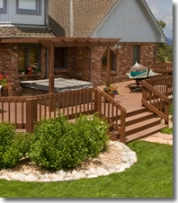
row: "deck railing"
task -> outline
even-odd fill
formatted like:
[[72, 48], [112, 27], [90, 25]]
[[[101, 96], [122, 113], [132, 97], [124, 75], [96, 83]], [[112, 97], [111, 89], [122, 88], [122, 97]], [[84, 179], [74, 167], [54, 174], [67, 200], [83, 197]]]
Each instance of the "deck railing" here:
[[[126, 109], [123, 107], [111, 97], [106, 93], [102, 91], [98, 88], [96, 88], [95, 91], [95, 111], [99, 112], [99, 114], [102, 118], [103, 116], [111, 126], [111, 129], [115, 130], [119, 133], [121, 142], [125, 143], [126, 139], [125, 132]], [[120, 125], [119, 123], [120, 120]]]
[[172, 76], [164, 75], [159, 77], [144, 80], [143, 82], [142, 80], [142, 104], [159, 116], [164, 120], [165, 124], [168, 124], [169, 120], [169, 109], [171, 102], [173, 98], [173, 80]]
[[[6, 121], [7, 122], [14, 123], [18, 129], [24, 129], [28, 132], [33, 132], [35, 122], [40, 120], [44, 118], [56, 118], [59, 113], [63, 114], [69, 119], [75, 119], [77, 115], [84, 114], [93, 114], [94, 112], [98, 112], [100, 116], [105, 118], [111, 126], [111, 128], [118, 131], [120, 135], [120, 141], [125, 143], [125, 122], [126, 110], [112, 98], [104, 92], [97, 88], [91, 88], [87, 89], [83, 89], [74, 91], [63, 92], [59, 93], [47, 94], [32, 96], [20, 96], [0, 97], [0, 122]], [[118, 125], [118, 120], [121, 119], [120, 125]]]
[[166, 74], [171, 75], [172, 75], [173, 71], [173, 64], [171, 63], [165, 63], [167, 62], [163, 63], [159, 62], [161, 63], [158, 63], [154, 65], [151, 66], [151, 70], [152, 68], [154, 72], [161, 73], [164, 75], [168, 75]]
[[90, 88], [88, 89], [84, 89], [73, 91], [59, 93], [51, 94], [47, 94], [32, 96], [18, 96], [4, 97], [0, 97], [0, 122], [7, 122], [14, 123], [18, 129], [26, 129], [27, 132], [32, 132], [34, 127], [34, 123], [39, 120], [45, 118], [57, 117], [58, 114], [61, 113], [65, 115], [68, 119], [72, 119], [81, 114], [94, 114], [94, 88]]

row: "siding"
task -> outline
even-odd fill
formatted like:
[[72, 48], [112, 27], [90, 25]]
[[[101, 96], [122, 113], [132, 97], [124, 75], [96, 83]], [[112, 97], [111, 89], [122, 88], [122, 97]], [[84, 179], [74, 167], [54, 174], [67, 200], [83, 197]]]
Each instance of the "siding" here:
[[115, 8], [109, 13], [100, 25], [93, 33], [90, 37], [96, 37], [101, 38], [99, 37], [108, 38], [122, 38], [121, 42], [160, 42], [162, 41], [161, 37], [161, 33], [159, 33], [157, 28], [155, 24], [148, 14], [148, 12], [142, 3], [141, 5], [138, 0], [125, 0], [123, 1], [119, 1]]
[[30, 15], [20, 14], [16, 14], [16, 0], [7, 0], [7, 14], [0, 14], [0, 23], [5, 24], [16, 24], [33, 25], [44, 25], [46, 24], [46, 20], [45, 16], [46, 14], [45, 1], [47, 0], [41, 0], [41, 15]]

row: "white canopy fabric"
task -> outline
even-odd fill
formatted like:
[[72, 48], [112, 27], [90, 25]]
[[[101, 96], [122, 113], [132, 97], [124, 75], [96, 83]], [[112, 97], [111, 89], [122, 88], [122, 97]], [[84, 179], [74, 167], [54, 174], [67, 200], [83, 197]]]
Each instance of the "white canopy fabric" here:
[[132, 66], [129, 72], [132, 72], [137, 71], [135, 72], [139, 71], [148, 70], [148, 67], [142, 65], [136, 62], [134, 65], [135, 66]]

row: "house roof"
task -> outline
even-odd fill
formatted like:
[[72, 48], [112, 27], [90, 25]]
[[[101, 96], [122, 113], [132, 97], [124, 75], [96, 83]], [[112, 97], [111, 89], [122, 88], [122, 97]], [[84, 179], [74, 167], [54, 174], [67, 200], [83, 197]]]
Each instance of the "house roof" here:
[[8, 26], [2, 25], [4, 26], [0, 26], [0, 38], [8, 38], [23, 37], [27, 38], [32, 37], [53, 37], [55, 36], [52, 31], [48, 28], [44, 26], [42, 27], [28, 27], [20, 26], [16, 26], [10, 25], [12, 26]]
[[[73, 4], [74, 28], [74, 36], [77, 37], [90, 37], [92, 33], [104, 18], [118, 1], [119, 0], [73, 0]], [[66, 38], [71, 36], [70, 27], [70, 0], [50, 0], [49, 3], [49, 14], [52, 19], [56, 22], [61, 25], [61, 27], [65, 30], [65, 34]], [[55, 29], [55, 27], [50, 25], [51, 29]]]
[[[49, 14], [51, 19], [62, 27], [65, 32], [65, 36], [68, 37], [75, 36], [73, 37], [103, 37], [105, 36], [93, 35], [93, 33], [101, 26], [104, 21], [114, 14], [114, 9], [125, 0], [67, 0], [49, 0]], [[145, 15], [149, 22], [148, 25], [151, 21], [152, 27], [149, 24], [149, 29], [153, 29], [153, 33], [159, 38], [154, 41], [161, 42], [166, 41], [164, 34], [157, 23], [155, 18], [145, 0], [134, 0], [141, 5], [140, 8], [144, 10]], [[113, 21], [113, 26], [117, 26], [117, 22], [119, 19]], [[54, 24], [50, 26], [52, 30], [56, 29], [56, 26]], [[107, 36], [111, 37], [115, 37], [111, 35], [112, 29]], [[71, 9], [71, 2], [73, 2], [72, 7], [74, 9]], [[122, 38], [126, 36], [120, 36], [115, 36]], [[148, 38], [151, 40], [152, 35]], [[70, 25], [74, 25], [73, 28]], [[74, 31], [72, 33], [72, 28]], [[123, 29], [123, 26], [120, 28]]]

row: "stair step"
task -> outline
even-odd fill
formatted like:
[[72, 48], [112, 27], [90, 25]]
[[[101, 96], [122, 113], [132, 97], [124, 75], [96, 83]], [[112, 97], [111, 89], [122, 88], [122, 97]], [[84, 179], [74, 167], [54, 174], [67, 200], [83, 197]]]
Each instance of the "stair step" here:
[[166, 127], [168, 125], [160, 124], [152, 127], [151, 127], [148, 129], [143, 130], [133, 134], [126, 137], [126, 143], [131, 142], [129, 141], [137, 140], [141, 138], [145, 137], [151, 134], [158, 132], [162, 129]]
[[[127, 115], [126, 120], [126, 122], [125, 120], [127, 126], [132, 124], [137, 123], [140, 121], [141, 121], [155, 117], [155, 114], [153, 112], [145, 111], [147, 112], [143, 112], [129, 117]], [[118, 123], [119, 126], [121, 121], [121, 120], [119, 120]]]
[[139, 114], [144, 112], [148, 112], [148, 109], [145, 107], [139, 107], [139, 108], [132, 110], [126, 112], [128, 113], [126, 113], [128, 117], [131, 116], [135, 116], [133, 115]]
[[132, 133], [138, 132], [145, 129], [148, 129], [153, 126], [156, 125], [160, 124], [161, 119], [158, 117], [153, 117], [155, 118], [151, 118], [140, 122], [135, 123], [135, 124], [127, 126], [126, 127], [125, 132], [126, 130], [126, 135], [130, 135]]

